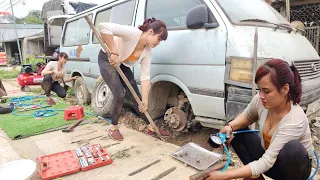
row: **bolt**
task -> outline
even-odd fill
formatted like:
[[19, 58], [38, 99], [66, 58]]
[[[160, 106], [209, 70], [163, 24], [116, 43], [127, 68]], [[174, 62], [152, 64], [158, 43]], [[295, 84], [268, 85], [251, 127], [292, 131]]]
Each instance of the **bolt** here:
[[201, 161], [197, 160], [196, 163], [199, 164], [200, 162]]

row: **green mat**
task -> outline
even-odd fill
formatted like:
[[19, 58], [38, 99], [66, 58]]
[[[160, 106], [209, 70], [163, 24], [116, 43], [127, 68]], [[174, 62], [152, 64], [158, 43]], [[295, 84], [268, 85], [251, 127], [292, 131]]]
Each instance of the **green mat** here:
[[[18, 115], [13, 115], [12, 113], [6, 114], [0, 114], [0, 128], [12, 139], [19, 139], [38, 134], [55, 129], [64, 128], [62, 127], [73, 123], [77, 120], [73, 120], [65, 121], [64, 118], [64, 109], [72, 105], [56, 100], [56, 105], [48, 108], [55, 110], [58, 114], [52, 116], [40, 118], [35, 117], [31, 116], [37, 111], [45, 110], [46, 108], [41, 108], [39, 109], [26, 111], [22, 108], [18, 108], [13, 112]], [[25, 100], [18, 102], [25, 104], [41, 104], [42, 106], [46, 106], [45, 97], [41, 97], [39, 98], [35, 97], [34, 99], [30, 100]], [[88, 119], [93, 117], [89, 115], [85, 115], [83, 119]], [[19, 112], [23, 110], [25, 112]], [[36, 100], [37, 102], [33, 102]]]

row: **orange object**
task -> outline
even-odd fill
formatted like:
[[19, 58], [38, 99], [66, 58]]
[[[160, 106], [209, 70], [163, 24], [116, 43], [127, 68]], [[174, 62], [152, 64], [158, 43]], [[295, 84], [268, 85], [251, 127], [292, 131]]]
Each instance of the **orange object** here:
[[0, 52], [0, 65], [7, 65], [7, 63], [6, 52]]
[[84, 111], [82, 106], [73, 106], [66, 108], [64, 112], [64, 120], [71, 120], [76, 119], [81, 120], [84, 116]]
[[[40, 167], [40, 172], [36, 173], [40, 176], [41, 176], [42, 180], [50, 180], [54, 179], [71, 174], [77, 173], [77, 172], [90, 170], [96, 168], [110, 164], [113, 162], [112, 158], [108, 153], [106, 149], [102, 148], [101, 148], [100, 144], [93, 144], [92, 146], [94, 150], [98, 147], [102, 155], [103, 160], [101, 160], [98, 156], [97, 158], [93, 157], [94, 159], [94, 164], [88, 164], [88, 166], [84, 167], [82, 167], [78, 156], [75, 150], [70, 150], [57, 153], [44, 156], [36, 159], [39, 161]], [[84, 157], [88, 162], [88, 158], [85, 155], [81, 156]], [[89, 146], [87, 146], [88, 150]]]
[[124, 62], [129, 61], [133, 61], [139, 59], [132, 54], [125, 60], [124, 61]]
[[265, 145], [265, 147], [267, 150], [269, 146], [271, 141], [272, 137], [268, 136], [268, 134], [263, 132], [263, 136]]

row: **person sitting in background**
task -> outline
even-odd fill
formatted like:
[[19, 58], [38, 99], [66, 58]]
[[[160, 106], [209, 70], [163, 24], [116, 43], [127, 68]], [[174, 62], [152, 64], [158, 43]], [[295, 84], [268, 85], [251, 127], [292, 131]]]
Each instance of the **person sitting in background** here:
[[232, 121], [227, 124], [220, 132], [229, 136], [233, 131], [245, 129], [250, 125], [257, 122], [259, 126], [260, 136], [255, 133], [249, 133], [237, 134], [231, 140], [231, 144], [234, 150], [243, 163], [243, 167], [225, 172], [221, 172], [217, 171], [211, 172], [207, 180], [223, 180], [241, 178], [249, 179], [264, 180], [262, 173], [273, 179], [280, 180], [307, 180], [310, 174], [312, 165], [311, 161], [314, 157], [314, 148], [312, 142], [311, 133], [307, 116], [299, 105], [302, 93], [301, 79], [299, 74], [294, 65], [290, 66], [287, 62], [279, 59], [273, 59], [260, 67], [256, 72], [255, 81], [259, 89], [259, 94], [255, 95], [245, 110]]
[[46, 66], [42, 72], [41, 75], [44, 77], [42, 83], [41, 81], [41, 86], [43, 90], [44, 90], [47, 97], [46, 101], [49, 106], [56, 105], [55, 101], [51, 98], [51, 91], [55, 92], [56, 93], [58, 97], [64, 98], [66, 95], [66, 91], [64, 87], [65, 85], [66, 87], [65, 82], [68, 82], [76, 79], [79, 76], [75, 76], [68, 79], [65, 79], [65, 70], [64, 66], [67, 61], [68, 57], [68, 56], [65, 52], [61, 52], [58, 57], [58, 61], [50, 61]]

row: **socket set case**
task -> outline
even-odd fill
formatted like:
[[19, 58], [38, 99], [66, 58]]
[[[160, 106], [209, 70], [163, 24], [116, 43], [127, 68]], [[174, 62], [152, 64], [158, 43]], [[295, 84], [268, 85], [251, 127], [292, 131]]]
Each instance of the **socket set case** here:
[[71, 150], [61, 152], [44, 156], [37, 158], [40, 164], [40, 172], [37, 174], [44, 180], [49, 180], [79, 172], [80, 171], [85, 171], [99, 167], [107, 165], [112, 163], [112, 158], [105, 149], [100, 146], [100, 144], [94, 144], [90, 145], [81, 147]]

